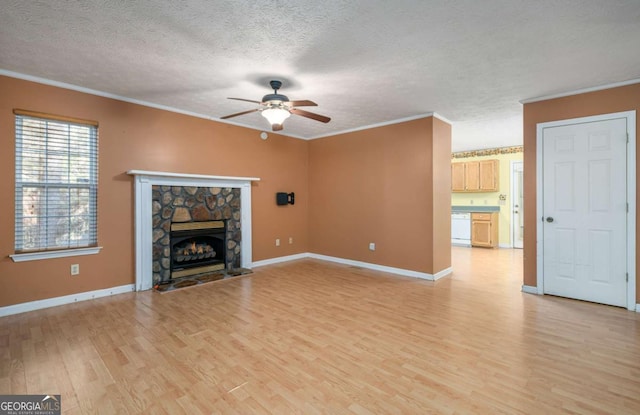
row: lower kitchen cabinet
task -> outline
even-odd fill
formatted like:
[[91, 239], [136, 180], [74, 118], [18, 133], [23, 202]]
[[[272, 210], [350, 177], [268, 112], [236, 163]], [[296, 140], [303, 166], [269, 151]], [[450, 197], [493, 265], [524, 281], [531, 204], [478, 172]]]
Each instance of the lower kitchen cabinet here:
[[479, 247], [488, 247], [492, 248], [498, 246], [498, 212], [484, 213], [477, 213], [475, 212], [471, 214], [471, 245]]

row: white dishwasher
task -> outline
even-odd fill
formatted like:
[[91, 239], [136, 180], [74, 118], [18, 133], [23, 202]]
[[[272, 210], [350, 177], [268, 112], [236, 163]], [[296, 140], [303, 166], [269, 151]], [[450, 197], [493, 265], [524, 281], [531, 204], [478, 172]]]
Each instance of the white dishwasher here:
[[451, 217], [451, 236], [453, 245], [471, 246], [471, 213], [465, 212], [452, 212]]

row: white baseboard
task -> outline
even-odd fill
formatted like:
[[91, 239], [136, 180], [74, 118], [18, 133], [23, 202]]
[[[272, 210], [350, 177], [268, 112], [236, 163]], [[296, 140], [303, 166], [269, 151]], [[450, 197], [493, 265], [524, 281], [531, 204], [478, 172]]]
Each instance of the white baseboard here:
[[333, 262], [375, 270], [406, 276], [431, 280], [436, 280], [452, 273], [452, 268], [450, 267], [438, 272], [435, 275], [409, 270], [369, 263], [318, 254], [310, 253], [301, 253], [294, 255], [279, 257], [253, 262], [252, 267], [258, 267], [307, 258], [311, 258]]
[[635, 311], [639, 313], [640, 313], [640, 304], [636, 304], [636, 306]]
[[92, 291], [74, 294], [58, 297], [28, 302], [2, 307], [0, 307], [0, 317], [57, 306], [87, 300], [135, 291], [135, 284], [128, 284], [126, 285]]
[[308, 253], [301, 253], [292, 255], [273, 258], [253, 262], [251, 267], [258, 267], [280, 263], [285, 262], [301, 259], [308, 258], [310, 254]]
[[449, 267], [445, 269], [436, 273], [433, 278], [434, 280], [438, 280], [452, 273], [453, 272], [452, 267]]
[[308, 257], [312, 258], [354, 266], [401, 275], [429, 280], [434, 280], [443, 277], [451, 272], [451, 268], [446, 269], [436, 274], [436, 276], [426, 273], [392, 267], [375, 264], [352, 260], [318, 254], [310, 253]]
[[498, 247], [501, 248], [513, 248], [513, 245], [509, 243], [507, 244], [498, 244]]

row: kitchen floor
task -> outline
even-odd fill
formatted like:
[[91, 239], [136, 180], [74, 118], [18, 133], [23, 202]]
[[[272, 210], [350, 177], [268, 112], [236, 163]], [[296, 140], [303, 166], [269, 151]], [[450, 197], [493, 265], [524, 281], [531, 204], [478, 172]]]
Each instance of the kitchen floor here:
[[[492, 284], [500, 283], [504, 283], [506, 288], [516, 288], [520, 290], [523, 283], [523, 249], [501, 248], [489, 248], [452, 246], [452, 266], [455, 278], [469, 281], [480, 284], [486, 283], [489, 277]], [[501, 280], [495, 279], [496, 273], [505, 277]]]

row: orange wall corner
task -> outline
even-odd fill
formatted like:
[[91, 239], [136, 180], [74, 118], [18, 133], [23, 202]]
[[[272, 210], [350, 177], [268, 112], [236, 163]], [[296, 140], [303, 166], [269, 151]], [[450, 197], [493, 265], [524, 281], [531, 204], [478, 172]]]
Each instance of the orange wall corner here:
[[[434, 190], [447, 191], [443, 201], [449, 201], [450, 181], [450, 167], [434, 173], [434, 150], [441, 158], [439, 164], [448, 164], [450, 159], [450, 126], [432, 117], [318, 139], [310, 142], [309, 165], [309, 189], [311, 201], [309, 216], [310, 252], [432, 274], [434, 270], [434, 225], [450, 221], [449, 205], [434, 204]], [[438, 235], [450, 248], [450, 228]], [[438, 256], [438, 261], [450, 264], [450, 253]], [[434, 146], [434, 123], [438, 140], [438, 144]], [[369, 243], [376, 243], [375, 251], [369, 250]]]

